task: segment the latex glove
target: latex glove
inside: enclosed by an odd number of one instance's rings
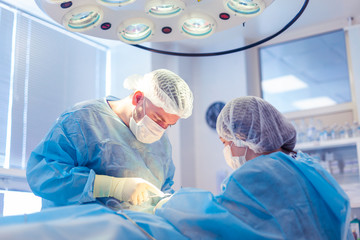
[[[96,175],[94,185],[94,197],[113,197],[121,201],[129,202],[134,205],[139,205],[148,200],[149,200],[149,191],[157,195],[162,196],[165,194],[158,189],[158,188],[149,182],[141,178],[120,178],[112,177],[104,175]]]

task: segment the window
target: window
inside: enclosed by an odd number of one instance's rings
[[[260,56],[261,80],[262,95],[264,99],[268,101],[283,113],[292,112],[336,105],[344,103],[352,102],[346,50],[345,37],[344,30],[336,31],[314,36],[278,44],[260,48],[259,52]]]
[[[0,179],[0,190],[14,190],[0,193],[0,202],[4,208],[3,213],[12,214],[10,203],[15,201],[8,199],[25,198],[34,199],[34,208],[27,204],[28,208],[37,209],[38,199],[30,191],[25,178],[25,172],[26,164],[31,152],[45,135],[58,116],[67,108],[78,102],[89,99],[99,98],[105,96],[106,84],[106,69],[108,49],[103,46],[76,34],[70,33],[58,27],[0,3],[0,29],[1,33],[0,42],[0,106]],[[28,210],[22,210],[24,214]]]

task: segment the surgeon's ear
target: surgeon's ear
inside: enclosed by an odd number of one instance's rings
[[[132,104],[136,106],[144,97],[144,96],[143,92],[139,91],[137,91],[133,94],[132,99]]]

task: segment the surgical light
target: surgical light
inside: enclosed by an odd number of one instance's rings
[[[255,16],[259,14],[264,10],[265,6],[263,1],[261,0],[225,0],[225,5],[227,9],[233,12],[238,15],[245,16]]]
[[[187,35],[192,38],[202,38],[207,37],[213,33],[215,28],[215,23],[210,17],[203,15],[195,15],[184,19],[181,28],[183,32]]]
[[[152,1],[148,1],[145,8],[146,8],[147,14],[148,12],[151,16],[158,17],[162,17],[164,18],[169,17],[173,17],[180,14],[184,9],[185,5],[183,1],[175,0],[154,0]]]
[[[237,17],[230,17],[235,14],[224,4],[224,0],[204,0],[200,1],[194,0],[80,0],[34,0],[41,9],[57,22],[64,25],[66,29],[88,35],[106,39],[117,40],[132,44],[136,44],[144,42],[168,42],[195,38],[199,39],[209,37],[216,32],[223,31],[235,27],[240,26],[252,16],[251,14],[243,15],[236,13]],[[227,4],[234,9],[239,5],[249,8],[256,6],[261,7],[260,12],[271,4],[275,0],[256,0],[245,2],[241,4],[234,1]],[[141,22],[130,22],[134,19],[141,19]]]
[[[101,21],[103,17],[103,13],[101,9],[95,6],[84,6],[86,7],[82,7],[76,8],[66,14],[63,19],[63,24],[68,30],[73,31],[80,32],[88,30],[89,28],[93,28],[100,24]]]
[[[121,24],[118,31],[119,38],[123,41],[131,44],[144,42],[150,39],[153,32],[153,26],[152,22],[146,19],[130,19]]]
[[[298,20],[303,13],[310,0],[305,0],[300,10],[283,28],[271,35],[242,47],[219,52],[205,53],[178,53],[157,49],[153,49],[137,44],[144,42],[170,42],[195,38],[199,39],[210,37],[212,34],[240,26],[244,26],[249,19],[260,14],[276,0],[153,0],[41,0],[32,0],[47,14],[55,21],[63,25],[68,30],[100,38],[123,41],[145,50],[166,54],[180,56],[210,56],[227,54],[248,49],[268,41],[282,33]]]

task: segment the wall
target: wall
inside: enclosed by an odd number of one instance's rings
[[[121,98],[125,97],[132,92],[123,87],[123,83],[125,78],[131,75],[136,74],[140,74],[142,75],[152,71],[151,62],[151,53],[134,47],[130,45],[126,44],[120,44],[111,48],[111,67],[106,70],[111,72],[110,81],[111,88],[107,90],[107,94],[115,96]]]
[[[195,80],[194,89],[196,100],[194,111],[194,122],[195,130],[194,134],[195,140],[196,178],[196,186],[217,193],[218,191],[218,185],[225,172],[231,172],[230,168],[227,166],[223,156],[223,146],[215,130],[206,125],[205,116],[207,109],[213,102],[220,101],[227,102],[234,98],[247,95],[247,90],[245,64],[245,56],[244,52],[240,52],[227,55],[194,59],[197,68],[193,76]],[[209,51],[212,49],[206,49]]]

